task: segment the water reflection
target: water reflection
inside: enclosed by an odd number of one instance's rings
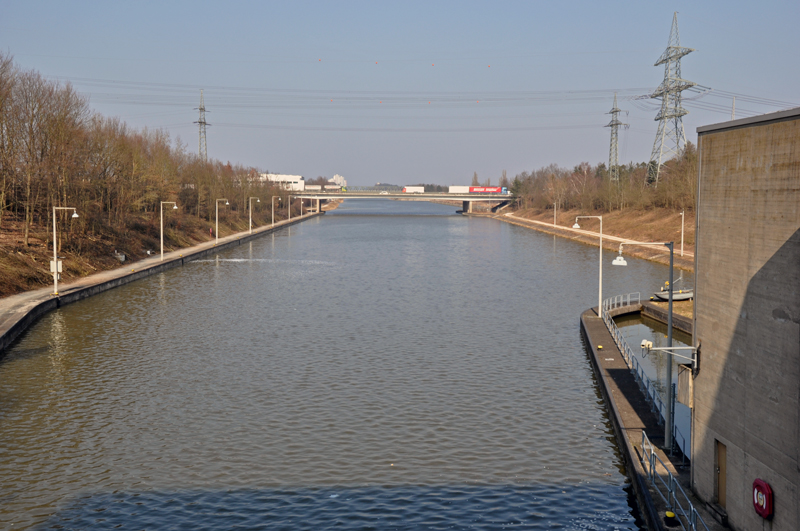
[[[644,354],[636,348],[644,338],[652,341],[654,347],[667,347],[667,325],[645,316],[631,315],[616,318],[615,322],[628,343],[634,350],[644,371],[651,380],[658,391],[662,400],[666,403],[667,358],[666,353],[657,351]],[[687,457],[690,457],[691,417],[691,409],[687,406],[676,401],[675,406],[675,424],[684,440]],[[678,330],[673,330],[673,346],[678,347],[691,346],[692,342],[691,336]],[[671,377],[673,384],[677,385],[678,365],[691,363],[674,355],[671,370]]]

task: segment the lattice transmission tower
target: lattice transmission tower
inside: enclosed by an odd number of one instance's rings
[[[677,18],[677,12],[674,12],[668,47],[661,56],[654,66],[665,65],[665,74],[663,82],[650,97],[655,98],[661,98],[661,108],[655,119],[659,124],[657,133],[648,167],[648,182],[657,186],[662,164],[671,156],[679,156],[686,142],[682,119],[688,112],[681,105],[681,92],[697,84],[681,78],[681,58],[695,50],[680,46]]]
[[[605,127],[611,127],[611,134],[609,158],[609,177],[612,182],[619,182],[618,143],[618,130],[620,126],[627,128],[628,124],[622,123],[619,119],[619,113],[622,112],[617,105],[617,95],[615,92],[613,108],[606,114],[611,114],[612,118],[610,123]]]
[[[199,111],[199,120],[193,123],[199,124],[199,154],[200,158],[203,162],[207,161],[206,129],[206,127],[212,125],[207,123],[205,117],[206,109],[204,103],[203,90],[201,89],[200,107],[194,109]]]

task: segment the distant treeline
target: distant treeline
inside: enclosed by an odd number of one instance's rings
[[[586,211],[610,211],[630,208],[641,209],[660,207],[681,210],[690,210],[695,208],[697,173],[697,153],[694,145],[688,142],[680,157],[671,160],[662,166],[658,186],[648,184],[647,175],[648,163],[642,163],[619,166],[619,179],[616,183],[609,179],[607,166],[603,163],[593,166],[588,163],[582,163],[571,169],[550,165],[531,172],[524,172],[516,176],[509,186],[520,208],[552,208],[555,203],[559,209],[580,209]]]
[[[25,246],[32,230],[48,230],[54,206],[76,207],[81,217],[72,225],[74,230],[90,233],[108,226],[124,230],[134,217],[158,211],[160,201],[177,201],[181,211],[200,218],[213,219],[216,198],[227,198],[236,215],[246,215],[248,197],[260,196],[261,200],[281,193],[270,184],[260,182],[257,169],[213,161],[204,161],[162,130],[133,130],[117,118],[110,118],[91,112],[87,99],[78,94],[71,85],[46,80],[38,72],[21,70],[9,55],[0,53],[0,226],[11,216],[23,223]]]

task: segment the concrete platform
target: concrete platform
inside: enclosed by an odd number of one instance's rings
[[[30,326],[46,313],[63,305],[71,303],[148,276],[155,274],[245,243],[262,236],[320,215],[316,212],[255,229],[251,233],[243,232],[220,238],[218,242],[212,241],[164,254],[164,261],[160,260],[160,255],[128,264],[122,267],[88,276],[71,283],[59,285],[59,295],[53,295],[53,286],[10,296],[0,300],[0,359],[11,343]]]
[[[660,426],[656,414],[652,410],[621,353],[602,319],[597,316],[596,309],[589,309],[580,316],[581,332],[612,422],[620,450],[625,460],[626,469],[634,487],[644,518],[651,530],[681,529],[665,527],[663,519],[668,508],[649,481],[641,462],[642,451],[641,444],[643,429],[654,446],[664,446],[664,428]],[[659,449],[658,455],[689,496],[693,498],[689,487],[690,471],[689,466],[681,466],[681,458],[677,455],[671,458]],[[695,498],[692,501],[710,531],[721,531],[725,529],[715,521],[702,502]],[[617,310],[619,314],[639,312],[643,306],[638,304]]]

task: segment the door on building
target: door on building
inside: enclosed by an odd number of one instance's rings
[[[726,473],[727,451],[726,445],[716,440],[716,486],[717,502],[722,508],[726,508]]]

